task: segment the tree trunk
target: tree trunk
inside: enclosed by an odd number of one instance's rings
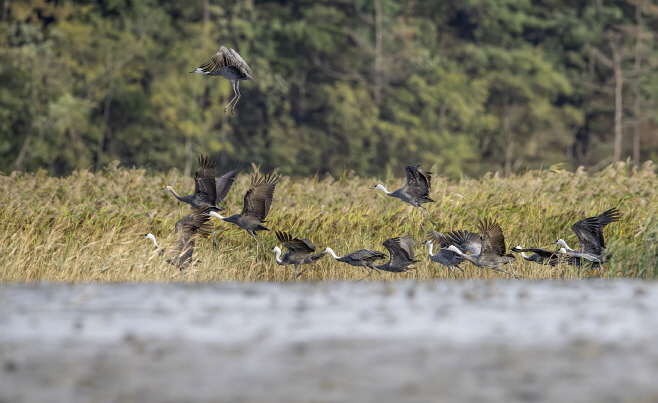
[[[621,66],[621,52],[617,45],[611,42],[611,46],[613,59],[613,65],[615,89],[614,92],[615,101],[614,124],[614,151],[613,160],[618,162],[621,158],[622,138],[622,122],[623,106],[622,102],[623,78],[623,74]]]
[[[13,170],[18,171],[20,171],[22,167],[23,163],[23,161],[27,153],[28,148],[32,138],[32,133],[28,133],[26,137],[18,155],[13,165]]]
[[[191,172],[192,166],[191,167],[192,151],[192,142],[190,136],[186,137],[185,150],[185,161],[186,159],[183,176],[187,177],[191,176]]]
[[[379,104],[381,100],[382,85],[383,77],[383,43],[382,20],[382,13],[381,0],[374,0],[375,16],[375,52],[374,75],[374,84],[373,93],[376,104]]]
[[[105,140],[109,117],[113,92],[116,80],[114,72],[111,72],[112,76],[110,80],[108,87],[108,92],[105,101],[102,122],[101,120],[100,134],[97,146],[96,167],[97,172],[102,168],[104,147]]]
[[[3,4],[2,19],[4,21],[6,21],[8,19],[9,15],[10,1],[8,0],[4,0]]]
[[[636,4],[636,33],[635,56],[635,63],[634,67],[636,76],[633,84],[634,94],[634,100],[633,113],[634,117],[633,128],[633,160],[635,165],[639,165],[640,161],[640,136],[641,114],[641,109],[640,76],[641,63],[642,31],[642,0],[639,0]]]
[[[511,114],[510,105],[508,101],[504,107],[503,127],[504,127],[506,143],[505,152],[505,163],[504,167],[506,175],[510,174],[512,170],[512,164],[514,149],[513,147],[514,143],[514,137],[511,125]]]

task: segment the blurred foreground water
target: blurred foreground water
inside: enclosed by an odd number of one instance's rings
[[[433,401],[658,402],[658,283],[602,280],[566,282],[468,282],[322,283],[182,284],[0,285],[0,402],[424,402]]]

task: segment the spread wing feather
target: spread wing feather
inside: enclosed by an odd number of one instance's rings
[[[261,175],[257,172],[251,176],[251,185],[244,197],[244,204],[242,214],[246,216],[250,216],[258,218],[263,223],[268,214],[271,206],[274,191],[279,179],[279,176],[270,173],[265,175]]]
[[[429,191],[431,188],[431,173],[418,168],[421,165],[409,165],[405,167],[407,177],[407,181],[405,185],[407,192],[412,196],[418,198],[425,198],[429,199]]]
[[[236,176],[238,175],[241,170],[245,168],[246,164],[240,161],[236,161],[233,166],[231,170],[226,173],[219,178],[217,178],[215,182],[216,190],[216,204],[219,204],[225,199],[233,184]]]
[[[215,163],[208,157],[202,155],[198,155],[198,167],[195,176],[195,190],[194,194],[196,199],[206,204],[213,205],[216,197],[215,178]]]
[[[199,67],[202,70],[207,73],[212,73],[223,68],[232,67],[237,69],[244,75],[253,80],[251,70],[247,64],[235,50],[231,49],[230,50],[223,46],[221,46],[219,50],[210,60]]]
[[[478,228],[481,234],[482,242],[482,248],[481,252],[483,255],[488,254],[492,254],[497,256],[501,256],[505,255],[506,251],[504,236],[502,230],[499,225],[491,219],[486,219],[480,221]]]

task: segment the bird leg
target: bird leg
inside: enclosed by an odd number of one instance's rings
[[[233,104],[232,108],[231,109],[231,114],[233,117],[234,113],[234,110],[237,103],[241,97],[241,94],[239,88],[239,81],[236,81],[235,91],[236,89],[237,91],[237,98]]]
[[[436,227],[437,225],[432,219],[430,214],[429,212],[426,208],[421,205],[420,204],[419,208],[426,213],[431,223]],[[421,216],[422,218],[422,213]]]
[[[213,229],[213,247],[216,251],[218,247],[217,241],[216,243],[215,230],[215,223],[216,222],[212,221]]]
[[[264,253],[265,253],[266,247],[264,243],[264,240],[255,232],[254,231],[255,240],[257,237],[257,243],[259,239],[261,244],[262,244]],[[263,257],[265,257],[264,255]]]
[[[256,259],[258,259],[258,254],[260,243],[256,237],[256,234],[249,231],[248,232],[257,243],[257,250]]]
[[[372,274],[372,270],[365,265],[363,265],[359,267],[362,267],[367,270],[368,274],[362,278],[361,278],[355,282],[359,282],[368,277]]]
[[[303,271],[296,275],[295,278],[297,278],[304,274],[309,272],[317,268],[314,265],[313,268],[309,270]],[[296,273],[296,270],[295,271]]]
[[[234,92],[234,96],[231,100],[226,106],[224,110],[225,116],[229,108],[228,107],[238,98],[238,93],[236,89],[236,85],[237,81],[235,82],[231,82],[232,87]],[[232,116],[234,107],[233,105],[232,112]]]
[[[448,269],[452,274],[455,279],[457,278],[455,271],[453,270],[451,266],[446,266]]]
[[[499,268],[493,268],[494,270],[505,273],[509,275],[514,277],[515,279],[520,280],[520,279],[515,273],[506,271],[506,270]]]

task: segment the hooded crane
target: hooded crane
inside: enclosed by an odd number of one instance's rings
[[[506,254],[506,249],[504,237],[502,230],[499,225],[491,219],[484,219],[479,222],[478,227],[480,235],[459,230],[448,233],[447,237],[453,245],[450,246],[446,249],[457,253],[478,267],[491,269],[511,275],[518,279],[514,273],[501,269],[503,265],[514,261],[515,257],[511,254]],[[473,254],[465,254],[459,249],[465,249]]]
[[[381,190],[389,196],[397,198],[418,208],[427,213],[429,220],[436,226],[426,208],[421,205],[424,203],[435,202],[429,197],[428,193],[431,188],[431,173],[418,168],[420,164],[416,165],[409,165],[405,167],[407,180],[404,186],[390,193],[382,184],[378,184],[370,189],[377,189]]]
[[[618,221],[621,217],[619,210],[616,208],[611,208],[597,216],[584,219],[578,221],[571,227],[580,242],[581,250],[577,251],[569,247],[563,239],[559,239],[554,243],[563,246],[566,250],[566,255],[571,257],[584,259],[594,263],[595,267],[600,267],[600,264],[608,261],[609,257],[605,253],[605,243],[603,235],[603,230],[606,225]]]
[[[240,80],[254,80],[251,69],[238,53],[234,50],[221,46],[218,52],[208,61],[189,73],[196,73],[214,76],[220,75],[229,81],[234,92],[234,96],[230,102],[225,107],[224,112],[226,115],[228,107],[232,105],[231,112],[233,116],[235,107],[241,96],[239,89]]]
[[[415,242],[411,236],[404,236],[402,237],[397,237],[385,240],[382,244],[388,251],[390,255],[390,258],[388,262],[382,265],[375,265],[376,269],[395,273],[402,272],[411,272],[409,271],[416,268],[411,266],[418,261],[415,258],[413,247],[415,246]]]
[[[293,238],[287,233],[280,231],[275,232],[277,238],[282,245],[288,249],[281,257],[281,249],[277,246],[270,250],[276,254],[275,259],[279,265],[294,265],[294,278],[296,278],[307,272],[296,273],[300,265],[313,264],[322,258],[327,254],[323,252],[315,255],[316,247],[308,238],[301,239]]]
[[[210,222],[208,213],[210,208],[206,206],[187,215],[176,222],[174,231],[177,236],[174,246],[166,250],[161,248],[160,255],[166,251],[169,256],[166,262],[182,270],[189,266],[192,257],[196,239],[200,237],[208,237],[211,232]],[[147,233],[145,237],[152,240],[156,249],[159,249],[155,236],[151,233]]]
[[[431,260],[448,268],[455,278],[457,277],[453,267],[459,269],[464,275],[464,270],[459,265],[465,260],[462,256],[455,252],[447,249],[451,244],[449,239],[444,235],[436,231],[432,230],[430,232],[430,239],[423,243],[429,247],[428,253]],[[439,245],[439,250],[436,254],[432,254],[434,244]],[[466,249],[460,249],[462,253],[466,253]]]
[[[328,246],[323,252],[329,253],[335,260],[349,264],[358,267],[362,267],[369,272],[367,275],[356,281],[360,281],[368,277],[372,274],[373,269],[381,275],[376,267],[374,266],[374,262],[378,260],[385,259],[387,256],[381,252],[367,249],[361,249],[341,257],[337,256],[333,250]]]
[[[214,211],[209,212],[210,216],[232,223],[246,230],[257,242],[257,257],[258,255],[258,245],[263,242],[261,237],[257,235],[257,231],[270,231],[263,225],[271,207],[274,191],[280,177],[272,173],[261,175],[257,172],[251,175],[251,185],[244,197],[244,201],[242,213],[233,215],[229,217],[224,217]],[[263,243],[263,251],[265,247]]]
[[[211,210],[215,208],[215,202],[217,197],[215,179],[215,163],[209,158],[202,155],[198,155],[198,167],[194,177],[195,185],[194,193],[186,196],[180,196],[172,187],[168,185],[159,190],[169,191],[180,201],[190,204],[194,209],[198,209],[207,206],[211,207]]]

